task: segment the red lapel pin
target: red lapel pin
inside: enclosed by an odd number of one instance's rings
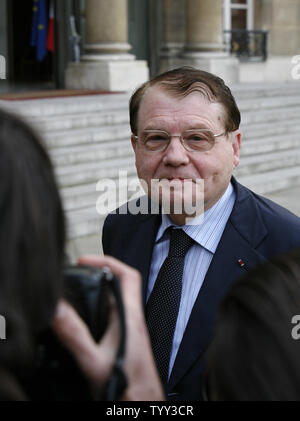
[[[240,267],[245,267],[245,264],[242,259],[238,259],[238,264],[239,262]]]

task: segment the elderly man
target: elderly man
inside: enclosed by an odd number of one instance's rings
[[[217,306],[231,285],[243,275],[247,269],[286,251],[300,246],[300,219],[274,203],[255,194],[237,182],[232,175],[234,168],[239,164],[241,143],[240,114],[230,90],[221,79],[207,72],[185,67],[167,72],[142,85],[132,96],[130,104],[131,141],[135,153],[137,173],[147,191],[147,207],[141,205],[142,212],[129,212],[132,208],[130,201],[122,210],[108,216],[103,227],[103,251],[118,258],[139,270],[143,275],[146,317],[154,354],[159,372],[170,400],[191,400],[200,398],[205,364],[204,356],[213,334]],[[200,203],[192,212],[186,212],[185,201],[189,201],[190,208]],[[153,203],[156,199],[160,202],[159,212],[153,212]],[[145,203],[145,197],[134,205]]]

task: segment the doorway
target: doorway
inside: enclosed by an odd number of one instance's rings
[[[8,49],[9,71],[8,80],[15,82],[37,83],[42,82],[54,82],[54,53],[47,51],[45,58],[41,61],[37,60],[36,47],[31,46],[31,39],[33,12],[33,0],[9,0],[7,3],[8,27]],[[47,22],[49,15],[49,0],[46,2],[47,18]]]
[[[223,9],[224,13],[223,14],[224,20],[223,27],[224,25],[224,30],[241,29],[249,30],[253,30],[254,9],[253,0],[223,0]]]

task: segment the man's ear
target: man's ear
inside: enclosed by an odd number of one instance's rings
[[[242,134],[240,130],[238,129],[231,133],[232,139],[232,144],[234,156],[234,162],[233,160],[234,168],[238,166],[240,161],[240,152],[242,140]]]
[[[136,152],[137,140],[135,136],[135,135],[132,134],[131,137],[131,142],[134,152]]]

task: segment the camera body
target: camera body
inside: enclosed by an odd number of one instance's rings
[[[87,381],[79,369],[71,353],[63,347],[49,327],[48,329],[40,334],[37,341],[34,362],[34,369],[29,378],[26,379],[24,386],[31,400],[68,401],[84,401],[92,399],[91,392]],[[69,266],[64,269],[64,288],[63,297],[72,305],[89,328],[92,335],[97,343],[104,333],[108,324],[109,312],[109,283],[116,279],[108,269],[98,269],[93,267],[83,266]]]
[[[64,290],[63,294],[65,299],[72,305],[90,329],[90,331],[96,342],[98,342],[106,329],[108,323],[109,309],[109,284],[112,280],[113,276],[107,268],[101,270],[93,267],[77,265],[79,266],[67,266],[64,271]]]

